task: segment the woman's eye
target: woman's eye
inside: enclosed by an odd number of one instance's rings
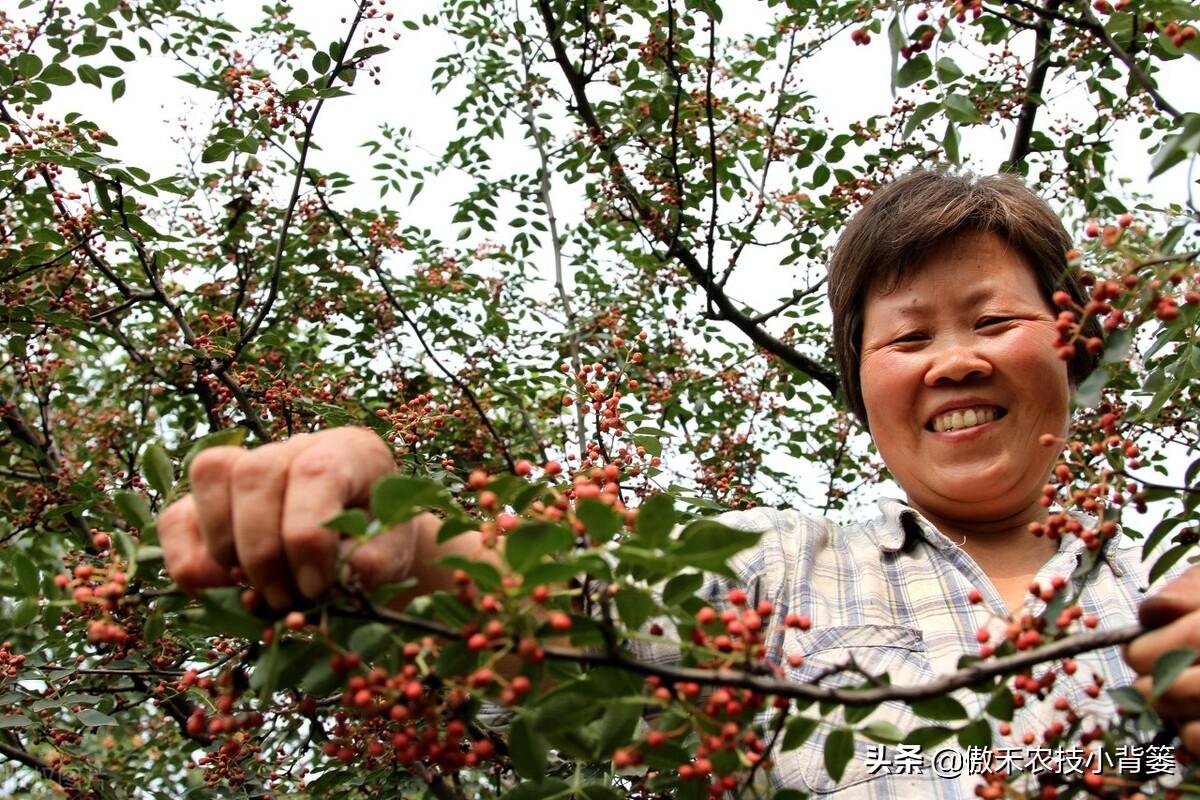
[[[924,334],[920,332],[915,331],[899,335],[893,341],[893,343],[905,343],[918,341],[924,338]]]
[[[994,316],[992,317],[986,317],[980,320],[978,324],[982,327],[1005,323],[1010,321],[1014,318],[1008,317]]]

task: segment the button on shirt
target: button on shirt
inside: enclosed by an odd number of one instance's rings
[[[786,667],[789,679],[803,683],[832,668],[852,662],[869,675],[887,675],[893,685],[921,684],[956,671],[960,656],[979,654],[978,629],[988,627],[994,643],[1003,640],[1009,610],[973,558],[902,501],[880,500],[878,517],[864,524],[843,525],[792,510],[757,509],[725,513],[716,519],[730,527],[764,532],[758,545],[733,557],[730,566],[753,597],[770,600],[774,610],[764,629],[767,659],[786,665],[788,654],[799,653],[806,659],[799,668]],[[777,754],[769,777],[774,785],[837,798],[973,798],[982,778],[965,763],[959,778],[937,777],[929,762],[941,748],[958,748],[953,737],[924,751],[924,769],[879,766],[879,747],[856,735],[856,751],[840,781],[829,779],[823,762],[823,745],[830,728],[822,724],[802,747]],[[1093,699],[1085,693],[1097,675],[1105,688],[1130,685],[1135,676],[1114,646],[1078,655],[1075,675],[1059,675],[1046,701],[1032,699],[1015,713],[1009,738],[993,730],[993,748],[1021,748],[1024,733],[1032,732],[1041,746],[1069,750],[1078,741],[1043,745],[1042,732],[1065,714],[1053,708],[1055,698],[1065,697],[1087,728],[1110,722],[1116,711],[1105,690]],[[1120,535],[1104,543],[1099,566],[1087,577],[1078,599],[1084,613],[1096,616],[1100,631],[1136,623],[1136,607],[1148,594],[1147,565],[1142,565],[1139,548]],[[1067,535],[1034,579],[1044,585],[1057,575],[1068,579],[1088,552],[1079,538]],[[899,702],[882,703],[864,722],[888,720],[905,732],[930,724]],[[642,640],[630,643],[636,657],[661,664],[677,658],[677,650]],[[989,697],[964,688],[953,693],[972,719],[980,719]],[[714,604],[722,602],[732,583],[713,576],[700,591]],[[810,617],[813,626],[806,632],[787,628],[783,622],[789,611]],[[861,683],[863,676],[845,672],[823,679],[822,686]],[[1030,594],[1020,613],[1041,614],[1046,603]],[[972,604],[968,595],[975,588],[983,595],[982,603]],[[1036,678],[1049,668],[1041,664],[1033,673]],[[827,719],[842,721],[840,709]],[[1029,776],[1029,788],[1036,788],[1036,776]],[[815,705],[804,713],[818,714]]]

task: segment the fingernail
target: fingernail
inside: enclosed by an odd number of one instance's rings
[[[297,584],[303,594],[310,599],[316,598],[325,589],[325,579],[319,567],[314,564],[302,564],[298,569],[296,575]]]

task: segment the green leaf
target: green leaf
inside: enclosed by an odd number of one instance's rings
[[[523,714],[516,717],[511,725],[508,745],[512,764],[517,773],[524,779],[540,783],[544,780],[547,761],[547,743],[534,729],[528,716]]]
[[[330,57],[326,52],[318,50],[314,55],[312,59],[312,66],[314,71],[318,74],[323,74],[327,72],[332,65],[332,61]]]
[[[45,68],[39,77],[40,80],[53,85],[64,86],[73,84],[75,81],[75,77],[70,71],[58,64],[52,63]]]
[[[848,729],[838,728],[831,732],[826,739],[824,749],[824,764],[829,775],[836,784],[841,779],[847,765],[854,754],[854,744],[852,732]]]
[[[914,744],[923,749],[930,748],[944,741],[955,733],[953,729],[941,726],[924,726],[911,731],[905,738],[904,744]]]
[[[225,160],[235,149],[232,143],[224,141],[217,141],[209,145],[203,152],[201,157],[202,163],[211,163]]]
[[[967,712],[960,702],[950,695],[939,696],[915,701],[910,705],[914,713],[928,720],[935,721],[949,721],[968,718]]]
[[[439,564],[450,570],[461,569],[469,575],[481,591],[491,592],[501,588],[502,578],[498,569],[489,563],[470,560],[461,556],[451,555],[438,560]]]
[[[349,640],[347,645],[350,650],[359,653],[363,659],[371,659],[389,647],[393,642],[393,632],[391,626],[381,623],[369,623],[356,626]]]
[[[903,140],[907,140],[924,121],[940,111],[942,107],[940,103],[934,102],[926,102],[916,107],[912,112],[906,122],[902,135]]]
[[[979,115],[974,103],[967,96],[953,92],[947,96],[944,102],[944,107],[951,120],[963,124],[971,124],[979,121]]]
[[[159,640],[165,631],[165,618],[163,613],[156,611],[149,615],[143,627],[142,639],[148,643],[153,643]]]
[[[147,445],[142,454],[142,474],[148,484],[153,488],[169,503],[173,486],[175,481],[173,469],[170,459],[164,447],[158,441]]]
[[[77,72],[80,80],[96,87],[100,88],[102,84],[100,73],[93,67],[87,64],[80,64],[77,68]]]
[[[876,720],[863,727],[860,732],[866,737],[883,744],[897,744],[903,742],[904,734],[895,724],[885,720]]]
[[[33,561],[24,553],[19,551],[12,551],[11,561],[17,580],[17,587],[23,597],[36,597],[40,592],[40,577],[39,572]]]
[[[628,702],[616,702],[610,703],[600,723],[595,755],[599,759],[607,758],[618,748],[630,742],[641,718],[641,702],[639,698],[635,704]]]
[[[679,604],[695,594],[702,587],[704,579],[702,573],[681,573],[668,581],[662,592],[662,602],[666,605],[670,606]]]
[[[622,528],[623,518],[610,506],[591,498],[585,498],[578,503],[575,509],[575,514],[584,524],[590,538],[597,543],[608,542]]]
[[[13,60],[12,63],[19,75],[26,79],[32,79],[42,71],[43,67],[43,62],[39,57],[31,53],[19,53]]]
[[[148,527],[154,521],[149,504],[145,497],[139,493],[127,490],[117,490],[112,495],[113,501],[121,515],[131,526],[141,529]]]
[[[126,62],[133,62],[136,58],[134,54],[128,49],[120,45],[112,44],[109,49],[119,60]]]
[[[638,630],[656,609],[656,604],[648,592],[641,588],[628,586],[621,586],[616,595],[615,601],[621,620],[629,630]]]
[[[960,139],[958,131],[953,121],[949,121],[943,138],[942,143],[944,149],[948,160],[955,164],[961,163],[960,152]]]
[[[462,515],[451,515],[446,517],[442,522],[437,535],[437,543],[441,544],[454,538],[463,533],[478,529],[478,523],[469,517]]]
[[[115,101],[119,99],[125,94],[126,88],[126,82],[124,78],[114,81],[110,91],[112,99]]]
[[[1156,700],[1171,686],[1184,670],[1195,663],[1200,655],[1200,650],[1193,648],[1181,648],[1168,651],[1156,660],[1153,670],[1152,693],[1152,700]]]
[[[673,498],[667,494],[658,494],[651,497],[639,506],[635,520],[635,535],[646,547],[660,547],[666,542],[676,522],[676,515]]]
[[[896,87],[903,88],[910,86],[930,76],[934,70],[928,55],[921,53],[910,58],[896,73]]]
[[[1012,692],[1002,684],[994,693],[985,710],[987,715],[996,719],[1011,722],[1014,715],[1015,705]]]
[[[964,726],[958,733],[957,740],[963,749],[971,747],[988,748],[992,745],[992,732],[990,724],[986,718],[979,718]]]
[[[1184,115],[1180,132],[1165,139],[1163,143],[1152,158],[1152,169],[1149,179],[1156,177],[1200,150],[1200,114],[1192,112]]]
[[[26,597],[18,603],[13,613],[11,624],[13,630],[18,630],[27,628],[33,623],[37,616],[40,607],[38,600],[34,597]]]
[[[730,557],[755,545],[761,537],[761,532],[745,531],[733,528],[712,520],[702,519],[693,522],[686,527],[681,535],[679,545],[673,553],[686,565],[704,569],[726,575],[733,575],[726,564]]]
[[[505,540],[504,556],[507,563],[516,571],[522,574],[538,563],[546,555],[567,550],[573,546],[575,537],[564,525],[549,523],[524,523],[510,533]]]
[[[93,709],[82,709],[75,715],[84,726],[114,726],[118,724],[117,720],[113,717]]]
[[[820,723],[820,719],[798,716],[789,718],[786,724],[780,750],[786,752],[798,748],[809,739]]]
[[[246,610],[240,599],[241,592],[236,586],[208,590],[201,594],[200,601],[204,611],[203,624],[209,629],[251,640],[258,640],[265,624]]]
[[[936,67],[938,78],[942,83],[949,83],[963,77],[964,73],[952,59],[948,57],[943,57],[938,60]]]
[[[0,729],[27,727],[33,724],[33,721],[28,717],[22,714],[9,714],[11,715],[0,716]]]
[[[354,508],[345,510],[332,518],[321,523],[323,527],[358,538],[366,537],[370,521],[366,512],[361,509]]]
[[[377,481],[372,488],[370,505],[372,513],[383,526],[390,527],[406,521],[427,508],[452,509],[453,505],[444,487],[431,479],[409,476],[389,475]]]

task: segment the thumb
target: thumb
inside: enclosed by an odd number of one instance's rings
[[[1185,615],[1200,608],[1200,566],[1193,566],[1165,586],[1156,594],[1148,598],[1139,605],[1138,612],[1139,622],[1149,630],[1164,626]]]

